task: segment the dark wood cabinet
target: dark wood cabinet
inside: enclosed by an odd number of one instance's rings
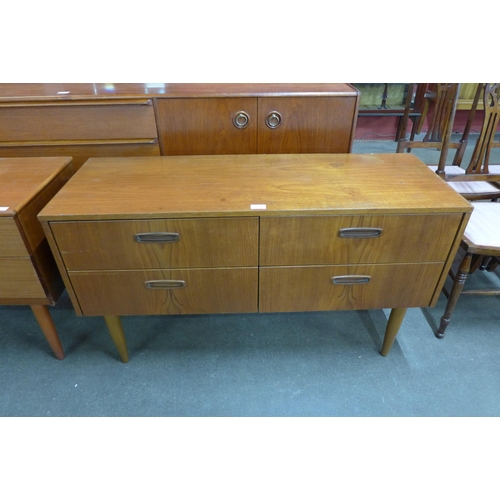
[[[324,97],[308,96],[240,98],[230,97],[168,99],[158,99],[158,125],[162,155],[217,154],[323,153],[346,153],[351,151],[357,103],[357,95],[350,96],[334,96]]]

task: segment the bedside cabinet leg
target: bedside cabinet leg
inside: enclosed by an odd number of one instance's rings
[[[125,363],[129,361],[128,352],[125,338],[120,318],[119,316],[104,316],[109,332],[116,347],[120,356],[121,360]]]
[[[406,313],[407,309],[405,308],[395,308],[391,310],[388,322],[386,328],[381,354],[383,356],[387,356],[399,331],[401,325]]]
[[[58,334],[47,306],[41,305],[30,305],[31,309],[46,339],[54,353],[57,359],[62,360],[65,356]]]

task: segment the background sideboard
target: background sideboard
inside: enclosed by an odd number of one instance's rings
[[[76,170],[90,157],[273,153],[351,153],[358,110],[359,92],[349,84],[90,84],[0,84],[0,157],[71,156]]]

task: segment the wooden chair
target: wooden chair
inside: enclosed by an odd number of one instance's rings
[[[444,314],[441,319],[439,328],[435,333],[436,337],[442,338],[450,321],[451,315],[461,294],[500,295],[500,289],[479,290],[475,289],[464,291],[464,286],[468,275],[480,270],[493,273],[500,262],[500,203],[491,203],[478,201],[472,203],[474,209],[465,231],[459,253],[465,253],[459,262],[457,271],[450,270],[450,275],[453,279],[453,285],[450,292],[443,290],[448,299]],[[500,175],[490,174],[492,179],[500,181]]]
[[[500,118],[500,101],[499,97],[500,83],[493,84],[479,84],[461,141],[461,146],[458,150],[453,161],[452,165],[446,166],[444,161],[440,161],[438,166],[428,165],[431,169],[436,169],[436,173],[450,183],[451,187],[469,200],[498,200],[500,196],[500,188],[497,182],[488,182],[488,174],[500,174],[500,165],[489,165],[490,153],[492,148],[500,147],[500,142],[495,142],[495,136]],[[483,94],[484,116],[481,131],[472,154],[468,167],[464,169],[460,166],[468,139],[473,120],[481,94]],[[471,176],[475,176],[474,181],[470,181]]]
[[[439,162],[439,166],[444,169],[449,148],[459,149],[465,147],[461,142],[451,143],[451,136],[460,87],[460,83],[437,83],[433,93],[434,109],[427,133],[422,140],[415,140],[415,135],[414,131],[410,134],[410,138],[406,140],[406,125],[408,121],[406,114],[403,118],[403,126],[401,137],[398,142],[396,153],[411,152],[411,148],[417,148],[436,149],[441,151]],[[419,130],[422,121],[415,127]]]

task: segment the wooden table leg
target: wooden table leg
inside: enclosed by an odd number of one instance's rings
[[[398,333],[401,325],[406,313],[407,308],[395,308],[391,310],[388,322],[386,328],[381,354],[383,356],[387,356]]]
[[[119,316],[104,316],[109,332],[116,347],[120,356],[121,360],[125,363],[129,361],[128,352],[125,338],[121,321]]]
[[[30,305],[31,309],[46,339],[54,353],[57,359],[62,360],[65,356],[58,334],[47,306],[43,305]]]

